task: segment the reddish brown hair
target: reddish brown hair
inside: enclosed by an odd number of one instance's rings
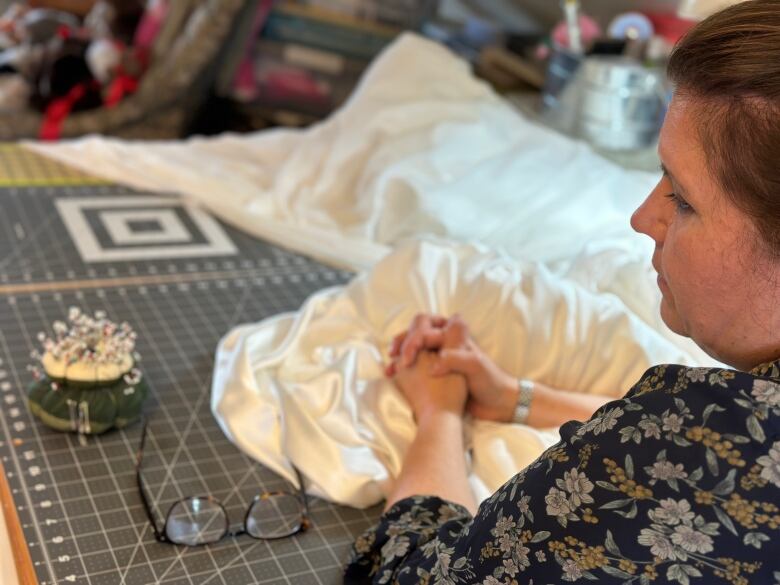
[[[747,0],[713,15],[696,26],[683,38],[673,52],[668,69],[670,78],[677,86],[678,94],[703,101],[700,119],[700,134],[712,173],[737,206],[751,217],[770,250],[780,257],[780,0]]]

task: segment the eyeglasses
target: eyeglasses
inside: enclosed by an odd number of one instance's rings
[[[175,502],[168,511],[162,531],[158,530],[150,502],[147,496],[141,472],[148,422],[144,422],[140,444],[136,458],[136,478],[141,499],[156,540],[163,543],[197,546],[216,542],[227,536],[233,537],[246,534],[254,538],[267,540],[288,537],[306,530],[310,526],[308,502],[300,472],[294,467],[299,487],[298,493],[280,491],[262,493],[254,497],[246,512],[241,530],[231,532],[227,511],[221,503],[211,496],[191,496]]]

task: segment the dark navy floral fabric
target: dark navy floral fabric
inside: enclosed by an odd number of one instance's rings
[[[732,370],[660,365],[649,370],[624,398],[601,407],[587,423],[572,421],[561,426],[561,440],[484,502],[473,519],[463,507],[431,496],[409,497],[395,504],[373,528],[356,540],[345,574],[345,583],[555,584],[581,581],[645,585],[653,583],[762,585],[780,582],[780,360],[745,373]]]

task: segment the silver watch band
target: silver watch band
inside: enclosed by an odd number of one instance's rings
[[[518,379],[518,385],[519,393],[517,403],[515,407],[514,414],[512,422],[516,424],[525,424],[528,418],[531,403],[535,386],[533,381],[526,379]]]

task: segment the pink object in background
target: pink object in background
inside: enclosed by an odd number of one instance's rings
[[[580,14],[578,21],[581,35],[582,44],[586,47],[599,37],[601,36],[602,32],[600,27],[594,19],[584,14]],[[556,45],[560,47],[571,48],[569,38],[567,23],[562,20],[553,30],[552,35],[552,39]]]
[[[233,81],[233,88],[234,96],[243,101],[249,101],[255,99],[258,94],[257,81],[255,77],[254,66],[254,50],[256,45],[256,41],[273,7],[273,0],[262,0],[259,5],[255,16],[249,41],[244,51],[244,55],[239,65]]]
[[[133,45],[137,48],[145,50],[150,50],[159,33],[168,11],[169,5],[167,0],[149,0],[147,7],[137,27],[133,41]]]
[[[306,71],[280,67],[267,72],[264,76],[264,94],[272,101],[282,102],[297,100],[304,100],[321,104],[328,104],[328,85],[317,80]]]
[[[250,60],[245,59],[241,63],[238,68],[233,84],[233,90],[236,98],[243,101],[249,101],[256,98],[258,93],[257,89],[257,85],[254,73],[253,64]]]

